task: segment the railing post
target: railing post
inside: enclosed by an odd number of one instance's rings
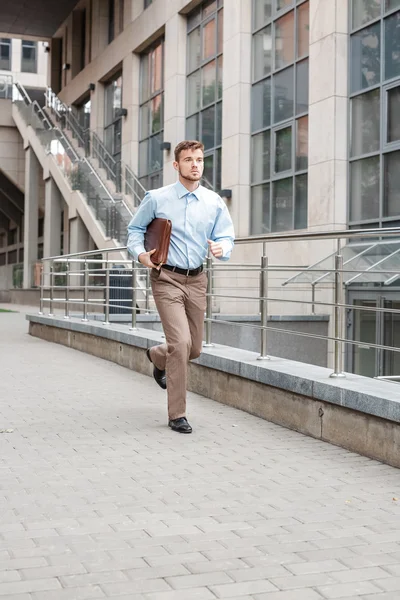
[[[329,376],[332,378],[344,378],[345,376],[343,369],[343,342],[339,340],[343,339],[343,310],[344,298],[343,275],[343,256],[341,252],[340,240],[338,240],[338,248],[335,257],[335,265],[334,304],[334,372]]]
[[[39,314],[43,316],[43,306],[44,286],[44,270],[43,261],[41,262],[40,275],[40,297]]]
[[[257,360],[269,360],[270,357],[267,354],[267,336],[268,314],[268,302],[267,298],[268,292],[268,265],[267,248],[267,244],[263,242],[263,254],[261,260],[260,294],[261,304],[261,334],[260,338],[261,351],[260,356],[257,357]]]
[[[54,265],[53,261],[50,261],[50,268],[49,275],[50,279],[49,284],[50,282],[49,293],[49,312],[48,316],[54,316],[53,309],[54,289],[53,290],[54,280]]]
[[[65,285],[65,310],[64,319],[68,319],[70,318],[69,311],[69,302],[70,296],[69,292],[70,278],[70,266],[68,258],[66,264]]]
[[[137,323],[136,325],[137,317],[136,307],[137,301],[137,272],[136,263],[134,259],[132,262],[132,308],[131,306],[132,314],[132,319],[131,326],[130,330],[137,330]]]
[[[150,269],[146,269],[146,289],[145,302],[145,306],[146,314],[150,314],[150,288],[151,290],[150,283]]]
[[[89,277],[89,273],[87,260],[85,257],[84,268],[84,306],[82,322],[87,322],[88,320],[88,295]]]
[[[206,309],[206,313],[205,340],[204,347],[212,347],[213,345],[211,340],[212,326],[211,318],[212,319],[213,280],[213,266],[212,257],[209,250],[206,260],[206,267],[208,280],[207,283]]]
[[[105,325],[110,325],[109,317],[110,311],[110,271],[108,261],[108,256],[107,254],[106,265],[106,279],[105,300],[105,321],[102,323]]]

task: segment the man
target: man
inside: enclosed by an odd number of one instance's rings
[[[217,194],[199,184],[204,168],[204,145],[197,141],[182,141],[175,149],[174,169],[179,172],[179,180],[174,184],[150,191],[146,195],[128,227],[128,249],[139,262],[152,270],[150,276],[154,300],[162,322],[166,343],[147,350],[148,359],[154,364],[153,375],[160,387],[167,389],[169,426],[178,433],[191,433],[192,429],[186,417],[187,362],[200,356],[202,345],[207,283],[207,277],[203,270],[203,262],[209,248],[213,256],[221,260],[228,260],[234,244],[234,229],[227,207]],[[167,264],[154,265],[151,258],[156,249],[146,252],[144,246],[144,235],[149,224],[156,217],[171,219],[172,229]]]

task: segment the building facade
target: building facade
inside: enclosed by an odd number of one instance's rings
[[[174,182],[176,174],[172,167],[174,145],[185,138],[199,138],[205,145],[205,184],[220,192],[229,206],[238,236],[266,233],[399,226],[400,213],[400,0],[93,0],[80,0],[49,41],[50,53],[49,85],[63,103],[71,107],[79,122],[102,140],[111,159],[129,166],[146,190]],[[268,244],[268,252],[271,264],[307,266],[336,251],[332,240],[315,244]],[[373,282],[368,288],[354,286],[348,289],[350,302],[386,303],[400,308],[400,288],[394,284],[384,290]],[[258,312],[257,302],[221,301],[216,308],[226,313]],[[235,262],[258,262],[261,246],[243,244],[235,249]],[[368,321],[367,312],[358,311],[353,330],[369,330],[372,337],[384,326]],[[309,313],[309,305],[271,304],[273,314]],[[231,275],[231,287],[247,289],[256,286],[255,276]],[[272,275],[270,289],[279,291],[289,275],[283,272]],[[310,301],[309,290],[293,286],[291,297]],[[389,326],[394,343],[400,339],[399,324],[393,318]],[[357,349],[352,355],[352,370],[363,370],[355,365],[366,360]]]

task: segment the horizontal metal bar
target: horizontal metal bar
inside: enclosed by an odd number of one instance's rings
[[[266,328],[261,325],[256,325],[245,323],[232,321],[228,321],[216,319],[209,319],[205,318],[205,322],[210,321],[216,323],[246,327],[250,327],[262,330],[265,329],[285,334],[297,335],[297,336],[310,338],[323,340],[338,341],[365,348],[376,348],[389,351],[400,352],[400,348],[375,344],[367,344],[360,341],[344,339],[339,337],[337,338],[330,336],[324,336],[316,334],[312,334],[286,329],[267,326]]]

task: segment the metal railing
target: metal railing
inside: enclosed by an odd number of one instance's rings
[[[346,310],[369,311],[373,313],[400,316],[400,310],[346,303],[346,291],[343,282],[344,274],[357,274],[358,270],[343,268],[343,239],[347,242],[362,238],[367,239],[382,237],[400,238],[400,228],[381,229],[277,234],[243,237],[236,240],[236,244],[262,244],[262,251],[258,263],[237,263],[216,262],[208,255],[205,267],[208,274],[207,303],[205,322],[205,346],[212,346],[212,327],[214,323],[256,328],[260,336],[260,351],[259,360],[269,360],[267,346],[269,333],[275,331],[281,334],[324,340],[333,344],[333,371],[330,377],[339,378],[344,377],[344,350],[346,345],[399,353],[399,347],[346,338],[345,327]],[[131,308],[131,329],[137,328],[137,311],[156,312],[152,305],[148,270],[135,261],[118,261],[117,267],[111,255],[116,249],[105,249],[92,252],[48,258],[43,260],[41,288],[40,313],[47,304],[52,315],[57,290],[57,304],[64,307],[64,317],[69,319],[71,306],[80,307],[83,320],[88,320],[89,308],[94,307],[104,315],[104,325],[110,325],[110,307]],[[288,272],[299,272],[304,268],[292,264],[288,265],[272,264],[267,253],[276,243],[299,242],[310,242],[314,240],[331,240],[336,242],[335,263],[331,269],[315,267],[311,270],[316,273],[329,272],[333,275],[334,280],[332,285],[325,284],[324,293],[333,295],[333,299],[316,300],[314,293],[310,299],[276,297],[272,290],[277,287],[276,279]],[[268,321],[270,303],[300,305],[303,312],[305,307],[331,312],[332,334],[323,335],[273,327]],[[223,302],[227,298],[248,304],[254,301],[259,307],[260,323],[236,323],[228,319],[213,318],[213,302]],[[111,280],[113,273],[121,265],[126,286],[113,286]],[[55,267],[60,264],[66,265],[63,285],[55,286]],[[117,288],[130,294],[120,306],[110,299]],[[145,301],[138,299],[138,279],[139,275],[146,278]],[[256,275],[259,282],[254,294],[250,296],[249,277]],[[397,269],[389,269],[384,273],[400,276],[400,261]],[[100,298],[90,297],[90,292],[95,289],[102,292]],[[218,292],[218,287],[222,290],[226,288],[234,291],[233,296]],[[243,274],[246,279],[242,286],[237,284],[237,278]],[[94,276],[103,283],[95,286],[91,282]],[[395,375],[381,378],[396,381],[400,378]],[[230,283],[230,287],[224,286],[224,276]],[[117,250],[127,250],[123,247]]]
[[[121,242],[125,241],[127,228],[133,214],[130,208],[122,198],[113,196],[98,174],[93,166],[86,157],[81,157],[63,129],[56,127],[36,101],[32,101],[22,84],[16,83],[15,88],[16,92],[14,102],[25,122],[34,128],[47,154],[52,155],[58,166],[68,180],[72,190],[78,190],[84,195],[88,204],[92,209],[95,217],[102,225],[105,235]],[[72,113],[68,113],[68,117],[70,126],[73,121]]]
[[[143,186],[131,168],[120,160],[116,160],[107,149],[104,143],[96,133],[89,128],[84,128],[81,124],[71,108],[60,100],[52,90],[48,88],[45,95],[46,102],[46,106],[49,110],[56,120],[58,125],[63,131],[70,132],[77,141],[79,146],[84,149],[85,154],[87,158],[92,158],[96,160],[100,168],[104,170],[106,174],[106,178],[114,184],[116,193],[123,193],[131,197],[135,207],[138,207],[146,192]]]
[[[12,99],[13,95],[13,79],[12,75],[8,75],[0,74],[0,99]]]

